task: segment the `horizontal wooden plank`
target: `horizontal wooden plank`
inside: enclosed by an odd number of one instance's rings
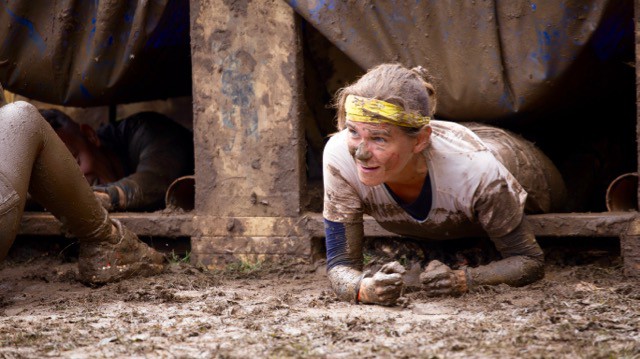
[[[304,220],[303,222],[307,229],[307,232],[310,237],[325,237],[323,218],[321,213],[305,213],[303,216]],[[365,216],[364,221],[364,228],[365,236],[370,237],[387,237],[398,236],[398,235],[388,231],[380,226],[371,216]]]
[[[600,213],[562,213],[535,215],[527,215],[536,236],[563,237],[616,237],[626,233],[633,235],[640,235],[640,218],[638,212],[604,212]],[[322,215],[318,213],[305,214],[307,226],[311,237],[324,237],[324,232]],[[365,215],[364,226],[366,236],[396,236],[384,229],[371,217]]]
[[[174,238],[187,236],[188,237],[193,235],[193,225],[192,227],[193,214],[185,213],[154,212],[146,213],[121,212],[123,213],[113,213],[109,216],[119,220],[135,233],[141,236],[153,236]],[[19,234],[24,235],[62,235],[61,224],[52,214],[45,212],[25,212],[23,216],[20,229]]]
[[[306,213],[297,218],[283,217],[232,217],[197,216],[193,214],[160,212],[142,213],[125,212],[110,214],[120,220],[137,234],[144,236],[179,237],[184,236],[227,237],[324,237],[324,227],[321,213]],[[528,216],[536,236],[563,237],[616,237],[623,234],[640,235],[640,218],[638,212],[604,212],[602,213],[568,213],[533,215]],[[61,235],[60,224],[50,213],[34,212],[26,212],[23,217],[19,234],[28,235]],[[366,236],[372,237],[398,236],[385,230],[371,217],[365,216],[364,227]]]
[[[552,214],[532,215],[528,216],[532,225],[534,232],[537,236],[562,237],[617,237],[628,233],[633,224],[638,222],[639,218],[638,212],[603,212],[601,213],[570,213]]]

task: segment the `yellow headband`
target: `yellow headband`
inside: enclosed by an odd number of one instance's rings
[[[355,122],[378,123],[387,123],[405,127],[418,128],[423,126],[429,124],[430,117],[406,112],[400,107],[384,101],[352,95],[348,95],[345,102],[345,108],[347,119]]]

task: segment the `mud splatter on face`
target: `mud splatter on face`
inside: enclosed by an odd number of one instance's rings
[[[413,170],[408,166],[415,155],[413,151],[416,140],[408,136],[396,126],[384,123],[380,124],[375,124],[347,121],[347,145],[350,153],[354,160],[360,182],[367,186],[374,186],[389,182],[404,182]]]
[[[372,156],[371,152],[369,152],[364,143],[363,141],[357,148],[354,155],[353,155],[356,160],[365,161],[365,162],[369,160]]]

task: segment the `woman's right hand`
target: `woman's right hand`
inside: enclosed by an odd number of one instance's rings
[[[395,261],[386,264],[377,272],[371,277],[363,278],[360,285],[360,289],[358,295],[358,301],[363,303],[372,304],[378,304],[388,306],[394,305],[402,293],[403,283],[402,276],[405,272],[404,268],[399,262]]]

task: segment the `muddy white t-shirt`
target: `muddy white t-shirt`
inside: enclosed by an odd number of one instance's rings
[[[325,148],[323,157],[324,195],[324,218],[332,222],[347,223],[362,222],[363,214],[371,215],[383,228],[400,235],[417,238],[440,239],[455,238],[486,234],[492,237],[499,237],[507,234],[519,225],[523,214],[527,193],[510,173],[493,155],[476,135],[465,127],[456,123],[443,121],[431,121],[432,133],[429,146],[423,151],[428,167],[432,196],[431,210],[424,220],[415,219],[397,203],[384,185],[366,186],[359,181],[355,161],[348,151],[347,142],[347,129],[331,137]]]

